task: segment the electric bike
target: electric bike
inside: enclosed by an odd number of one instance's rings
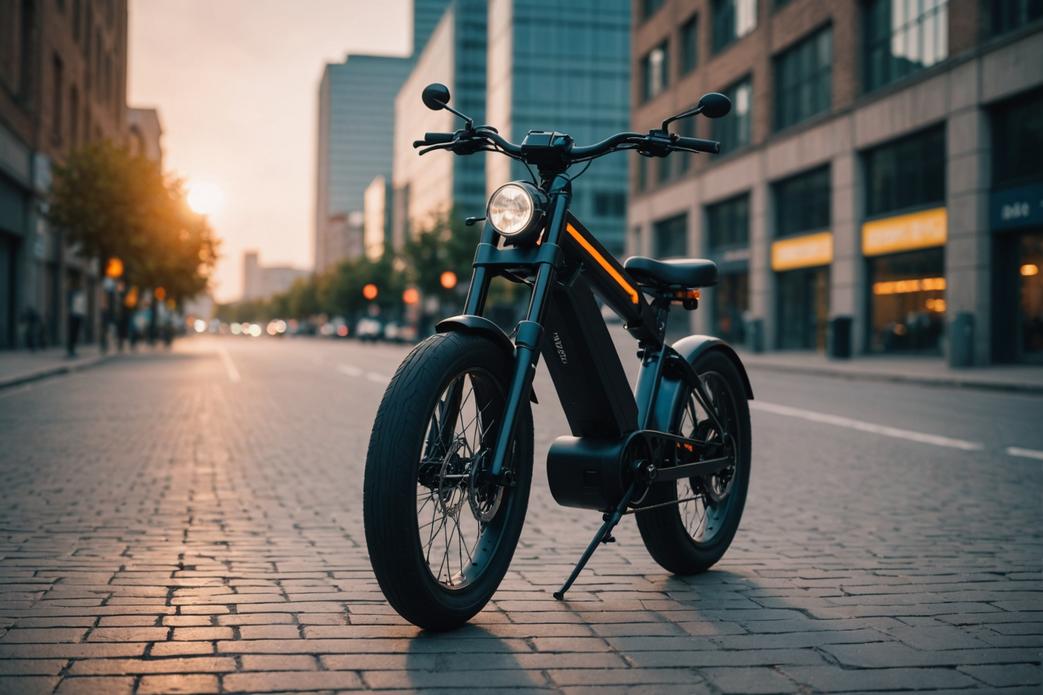
[[[564,132],[530,131],[519,145],[449,107],[450,91],[442,84],[425,87],[421,101],[432,110],[446,109],[465,121],[454,133],[430,133],[412,144],[422,155],[443,149],[462,156],[491,151],[524,162],[534,180],[508,182],[491,195],[484,218],[469,218],[467,223],[484,222],[463,313],[438,322],[435,335],[417,345],[398,368],[381,401],[370,438],[364,481],[364,527],[371,564],[384,595],[400,616],[422,628],[444,631],[461,625],[484,608],[506,573],[523,526],[533,470],[533,378],[540,356],[544,359],[572,435],[556,438],[547,454],[547,475],[553,498],[561,505],[600,511],[603,522],[555,598],[561,601],[599,544],[613,542],[612,531],[624,515],[634,514],[646,550],[668,572],[685,575],[706,571],[724,555],[739,526],[749,483],[751,447],[748,401],[753,396],[747,374],[734,350],[718,338],[696,335],[665,343],[667,316],[671,308],[696,309],[701,289],[717,283],[717,267],[711,260],[632,257],[620,264],[569,210],[573,181],[593,159],[627,149],[652,158],[675,153],[718,153],[719,142],[669,133],[670,122],[699,115],[718,119],[730,111],[730,100],[718,93],[704,94],[696,107],[671,117],[649,133],[621,132],[593,145],[579,146]],[[483,315],[490,283],[498,275],[531,288],[527,312],[509,334]],[[641,372],[632,391],[594,295],[623,318],[625,330],[637,341]]]

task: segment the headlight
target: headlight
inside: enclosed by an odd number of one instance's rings
[[[488,220],[496,231],[512,243],[518,243],[533,238],[539,230],[545,206],[546,196],[541,190],[525,182],[512,182],[502,186],[494,192],[489,201],[487,211]]]

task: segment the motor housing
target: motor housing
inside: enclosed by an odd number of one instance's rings
[[[565,436],[557,438],[550,447],[547,460],[548,481],[554,498],[561,506],[608,511],[614,509],[626,492],[633,479],[635,461],[648,459],[646,442],[637,432],[617,439]]]

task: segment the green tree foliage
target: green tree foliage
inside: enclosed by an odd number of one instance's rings
[[[206,219],[189,210],[181,182],[165,177],[157,163],[108,142],[97,142],[74,151],[54,169],[48,215],[51,223],[63,230],[67,240],[78,245],[81,254],[103,261],[116,256],[122,261],[127,284],[145,287],[164,287],[168,297],[178,300],[189,298],[205,289],[217,258],[218,243]]]

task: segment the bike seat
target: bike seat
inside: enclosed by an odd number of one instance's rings
[[[659,260],[641,256],[634,256],[626,259],[623,266],[639,283],[690,288],[707,287],[716,285],[718,277],[716,262],[706,259],[681,259]]]

